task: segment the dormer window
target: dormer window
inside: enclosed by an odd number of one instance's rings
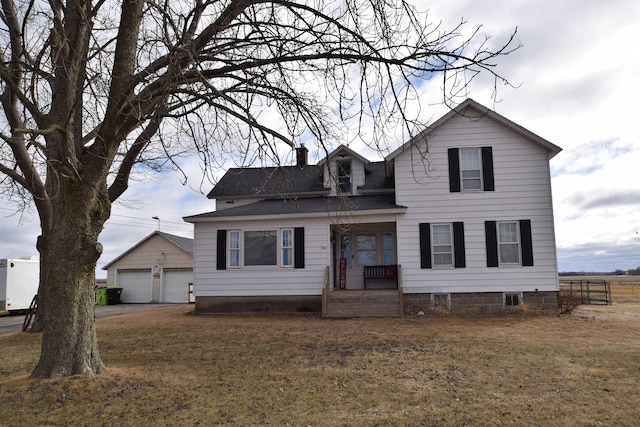
[[[337,176],[339,189],[339,193],[348,194],[352,192],[351,173],[351,160],[337,160],[336,162]]]

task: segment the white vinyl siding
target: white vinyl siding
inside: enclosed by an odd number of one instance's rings
[[[329,218],[326,214],[315,217],[296,218],[288,217],[264,219],[237,219],[231,223],[216,221],[195,223],[194,262],[194,293],[196,297],[209,296],[321,295],[326,276],[327,269],[331,261],[331,226],[336,218]],[[217,230],[222,229],[232,230],[265,229],[294,229],[298,227],[304,227],[305,264],[304,268],[282,268],[278,266],[260,266],[221,270],[216,270],[216,248]],[[354,216],[349,219],[361,223],[393,222],[396,218],[395,214],[382,214],[363,217]],[[361,270],[358,277],[362,278]]]
[[[509,291],[557,291],[557,269],[548,152],[540,146],[511,131],[489,118],[470,120],[462,116],[455,116],[428,135],[428,154],[424,145],[414,146],[395,157],[396,204],[408,207],[407,214],[397,216],[397,261],[401,266],[404,293],[494,292]],[[485,221],[511,221],[522,218],[531,219],[534,266],[529,267],[498,269],[487,268],[485,233]],[[464,221],[466,267],[462,269],[421,269],[419,240],[417,234],[420,223],[437,224]],[[463,148],[492,147],[495,191],[451,193],[448,171],[448,148]]]
[[[228,223],[224,228],[241,230],[279,229],[286,226],[288,230],[298,227],[304,227],[305,261],[305,268],[281,268],[279,264],[273,265],[242,266],[239,268],[216,270],[216,244],[217,230],[222,227],[218,222],[195,223],[194,262],[194,296],[253,296],[276,295],[317,295],[321,293],[330,256],[329,225],[315,220],[297,220],[289,218],[267,222],[263,220],[251,221],[235,221],[232,228]]]

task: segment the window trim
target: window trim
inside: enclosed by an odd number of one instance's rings
[[[461,192],[469,193],[480,192],[484,191],[484,185],[483,156],[482,149],[477,147],[465,147],[459,149],[458,153],[459,157],[460,188]],[[477,152],[478,169],[464,169],[462,155],[463,157],[463,152]],[[480,183],[479,188],[465,188],[465,179],[470,182],[471,178],[466,178],[463,176],[465,171],[478,171],[478,178],[472,178],[474,181],[479,179]]]
[[[496,221],[496,237],[498,256],[498,266],[522,266],[522,240],[520,232],[520,226],[519,221],[515,220],[510,220],[508,221]],[[516,242],[502,242],[500,238],[501,237],[500,230],[500,224],[515,224],[516,229],[515,230]],[[517,251],[516,251],[518,258],[518,262],[502,262],[502,249],[503,245],[514,245],[515,243],[517,246]]]
[[[225,246],[225,257],[226,255],[225,267],[229,269],[247,269],[292,268],[304,268],[304,261],[298,259],[301,255],[304,259],[304,248],[298,245],[304,245],[304,237],[301,235],[303,228],[287,227],[282,228],[255,228],[226,230],[224,234]],[[245,245],[245,232],[264,232],[266,231],[276,231],[276,264],[250,265],[245,265],[245,257],[244,253]],[[291,255],[290,264],[284,264],[284,249],[291,249]],[[290,246],[285,247],[283,242],[285,230],[290,232]],[[234,241],[232,237],[233,233],[238,235],[238,247],[232,248],[231,246]],[[233,257],[231,252],[237,252],[238,266],[232,263]]]
[[[451,225],[453,252],[452,268],[466,268],[466,256],[465,241],[464,222],[456,221],[451,222],[443,222],[434,224],[447,224]],[[420,269],[430,269],[434,268],[433,264],[432,231],[431,223],[419,223],[418,236],[419,240],[420,264]],[[439,269],[448,267],[439,265]]]
[[[523,292],[504,292],[503,295],[503,304],[504,308],[508,309],[509,308],[514,308],[520,305],[524,305],[523,298]],[[507,304],[507,301],[508,297],[512,297],[516,295],[518,303],[514,305],[511,300],[511,304]]]
[[[243,234],[242,230],[233,229],[235,230],[227,230],[227,246],[226,248],[227,252],[227,267],[233,269],[240,268],[243,264]],[[231,248],[232,240],[232,234],[237,234],[238,248]],[[238,265],[234,265],[231,261],[235,258],[232,255],[232,251],[238,253],[237,258]]]
[[[455,252],[453,231],[453,227],[452,223],[432,223],[430,228],[431,236],[430,243],[431,241],[431,264],[434,269],[445,269],[454,268],[455,264]],[[450,251],[448,252],[436,252],[435,247],[438,246],[446,246],[444,245],[436,245],[434,235],[434,227],[438,226],[447,226],[449,230],[449,245]],[[447,264],[440,264],[436,263],[436,254],[450,254],[451,258],[451,262]]]
[[[488,192],[495,191],[495,183],[493,157],[493,146],[483,146],[480,147],[449,148],[447,151],[449,174],[449,192],[454,193],[458,193],[462,192],[462,180],[460,166],[460,150],[471,149],[479,149],[480,153],[481,181],[481,188],[478,190],[463,190],[467,193]]]
[[[295,265],[295,255],[294,232],[295,234],[294,228],[280,228],[279,231],[279,253],[280,255],[279,266],[285,268],[293,268]],[[285,265],[285,257],[284,253],[287,248],[290,252],[290,263]],[[285,246],[285,241],[284,237],[286,232],[290,233],[289,240],[290,244],[287,246]]]

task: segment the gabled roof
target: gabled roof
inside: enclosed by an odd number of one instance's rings
[[[432,132],[455,116],[466,115],[470,109],[481,115],[492,119],[514,132],[535,143],[548,150],[550,154],[549,159],[559,153],[562,149],[512,121],[490,109],[469,98],[443,116],[419,134],[401,146],[386,157],[387,162],[394,159],[397,156],[409,148],[418,141],[422,140],[422,137]]]
[[[250,168],[233,168],[228,170],[207,196],[211,199],[229,197],[250,197],[254,196],[265,197],[283,197],[287,195],[294,194],[299,196],[307,194],[328,193],[328,189],[323,188],[322,168],[315,165],[307,165],[302,167],[298,166],[264,167]]]
[[[366,158],[343,144],[341,144],[324,158],[318,162],[318,166],[322,166],[328,161],[332,159],[337,156],[341,156],[348,155],[359,160],[367,167],[371,162],[371,161]]]
[[[342,145],[317,165],[268,167],[258,167],[236,168],[229,169],[214,187],[207,196],[210,199],[256,197],[268,199],[273,198],[291,198],[312,197],[329,194],[329,189],[324,187],[323,182],[324,169],[322,165],[332,156],[346,153],[364,162],[366,166],[365,175],[365,185],[357,187],[362,190],[394,190],[394,180],[386,175],[385,162],[372,162]]]
[[[202,219],[221,218],[228,219],[232,217],[261,216],[278,215],[276,216],[324,213],[362,212],[367,211],[392,211],[396,213],[403,212],[407,208],[395,204],[393,195],[370,195],[366,196],[340,197],[323,197],[292,199],[272,199],[226,209],[190,216],[182,218],[187,222],[197,222]]]
[[[112,265],[136,249],[144,243],[153,237],[158,235],[177,246],[185,252],[189,254],[193,254],[193,239],[174,235],[166,233],[159,231],[155,231],[149,235],[107,264],[101,269],[106,270]]]

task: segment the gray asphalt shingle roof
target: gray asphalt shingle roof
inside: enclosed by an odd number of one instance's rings
[[[290,166],[255,168],[233,168],[228,170],[207,196],[209,199],[244,196],[256,196],[268,198],[282,198],[308,195],[329,194],[329,189],[323,187],[323,167],[316,165],[307,165],[303,167]],[[365,185],[359,188],[370,190],[395,188],[393,178],[386,177],[385,162],[370,162],[365,173]]]
[[[370,196],[338,197],[322,197],[291,199],[272,199],[241,206],[185,217],[184,220],[188,222],[193,219],[206,218],[222,218],[240,216],[271,215],[292,215],[308,213],[333,212],[350,212],[372,210],[405,209],[405,207],[394,204],[394,195],[372,195]]]
[[[207,196],[211,199],[222,197],[247,196],[282,197],[289,195],[299,195],[317,192],[329,192],[323,187],[322,168],[315,165],[308,165],[303,167],[295,166],[290,166],[255,168],[233,168],[228,170]]]

